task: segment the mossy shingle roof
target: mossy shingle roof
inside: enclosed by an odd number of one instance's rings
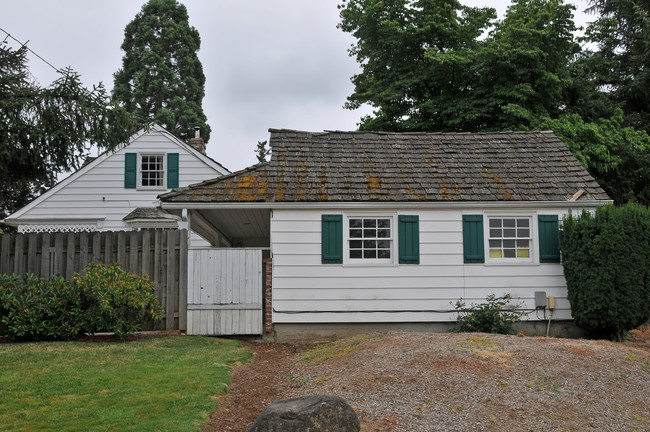
[[[438,133],[328,132],[317,133],[270,129],[272,156],[270,161],[215,179],[209,180],[161,195],[162,200],[168,202],[349,202],[376,201],[399,202],[486,201],[568,201],[581,189],[580,200],[608,200],[608,196],[559,139],[551,132]]]

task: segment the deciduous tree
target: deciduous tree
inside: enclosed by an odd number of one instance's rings
[[[361,65],[362,72],[352,78],[356,90],[348,99],[347,108],[356,108],[366,102],[376,108],[373,116],[362,119],[361,129],[452,131],[500,130],[527,127],[537,118],[557,114],[563,105],[562,94],[571,81],[567,65],[580,48],[574,39],[573,6],[564,4],[562,0],[514,0],[502,21],[496,22],[494,9],[465,7],[455,0],[442,1],[430,0],[387,2],[376,0],[348,0],[340,6],[341,23],[340,28],[356,37],[357,41],[351,51]],[[490,33],[482,39],[491,26]]]

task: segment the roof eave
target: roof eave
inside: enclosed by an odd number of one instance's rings
[[[581,200],[579,201],[448,201],[402,202],[396,201],[336,202],[332,201],[316,202],[312,201],[306,202],[182,202],[161,202],[161,207],[166,210],[191,209],[257,209],[261,208],[272,209],[329,209],[334,208],[349,209],[353,208],[368,209],[396,208],[411,209],[478,209],[518,208],[531,209],[535,208],[556,209],[581,208],[595,207],[613,203],[613,200]]]

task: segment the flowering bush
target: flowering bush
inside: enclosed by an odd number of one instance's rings
[[[164,314],[154,293],[154,287],[147,275],[141,277],[120,268],[119,264],[116,263],[108,267],[101,264],[91,264],[83,275],[75,274],[73,284],[83,293],[84,301],[88,314],[86,332],[91,333],[102,331],[113,332],[119,336],[139,331],[142,322],[160,320]]]
[[[512,334],[516,333],[515,323],[519,321],[522,313],[515,310],[507,305],[512,298],[509,293],[501,297],[497,297],[493,294],[486,297],[487,303],[474,304],[470,307],[466,307],[466,304],[461,299],[456,302],[455,307],[458,312],[457,325],[457,330],[461,332],[479,332],[505,334]]]

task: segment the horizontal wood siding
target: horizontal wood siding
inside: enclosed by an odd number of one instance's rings
[[[117,261],[123,269],[140,275],[147,275],[154,283],[155,293],[166,312],[164,320],[155,325],[155,329],[186,330],[187,256],[187,230],[143,230],[137,232],[53,233],[24,234],[8,233],[0,235],[0,274],[13,274],[25,277],[28,273],[44,278],[56,275],[71,280],[75,273],[83,273],[90,263],[99,263],[109,265]],[[154,328],[143,328],[149,331]]]
[[[456,317],[454,303],[461,298],[468,304],[485,302],[486,297],[491,294],[501,295],[508,293],[514,297],[513,302],[525,309],[535,309],[535,291],[543,291],[556,297],[555,319],[571,319],[562,265],[558,264],[463,264],[462,212],[457,210],[420,211],[389,209],[386,214],[406,214],[419,216],[420,236],[420,264],[368,266],[359,265],[321,264],[321,215],[342,213],[336,210],[276,210],[271,221],[273,262],[273,323],[454,321]],[[533,311],[525,319],[538,319]]]
[[[124,166],[126,153],[179,153],[179,186],[184,186],[221,175],[226,171],[209,165],[164,135],[154,131],[142,135],[125,147],[108,155],[100,162],[74,177],[63,187],[56,190],[37,205],[26,211],[20,218],[27,219],[66,219],[73,215],[75,219],[82,218],[103,218],[98,229],[107,231],[129,229],[129,225],[121,219],[138,207],[154,207],[158,196],[169,189],[148,190],[128,189],[124,187]]]

